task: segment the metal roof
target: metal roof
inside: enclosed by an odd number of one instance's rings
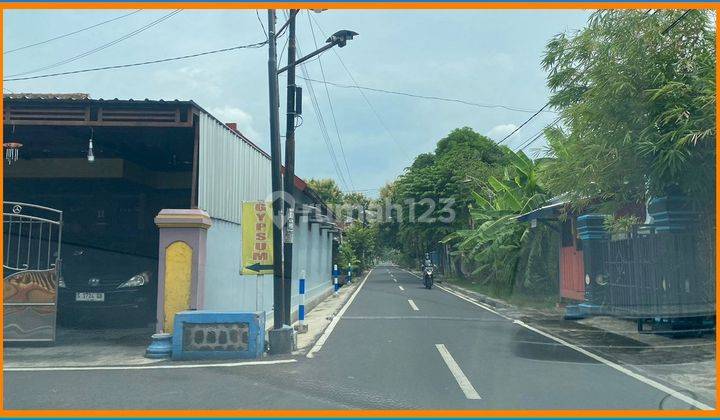
[[[220,123],[230,132],[242,141],[246,143],[265,157],[270,160],[270,155],[239,131],[230,127],[192,100],[186,100],[174,99],[170,100],[158,99],[121,99],[117,98],[109,99],[99,98],[95,99],[90,97],[89,93],[12,93],[8,94],[3,94],[3,100],[8,100],[21,102],[74,103],[94,103],[116,105],[160,105],[177,104],[191,106]],[[334,213],[327,206],[315,191],[310,188],[302,178],[295,176],[295,187],[302,191],[314,201],[320,203],[334,218]]]

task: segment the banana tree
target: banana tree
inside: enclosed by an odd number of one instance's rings
[[[504,176],[500,179],[491,176],[488,180],[490,188],[487,197],[477,192],[473,192],[474,203],[470,210],[470,215],[474,222],[474,228],[454,232],[445,238],[443,242],[455,244],[456,254],[462,254],[477,264],[474,274],[484,274],[487,282],[511,291],[516,275],[522,247],[528,242],[529,229],[527,225],[516,221],[517,216],[541,206],[547,199],[548,195],[538,182],[537,171],[539,164],[520,152],[508,152],[510,164],[505,170]]]

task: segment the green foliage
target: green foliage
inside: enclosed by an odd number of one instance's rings
[[[500,167],[506,160],[507,148],[501,147],[488,138],[477,133],[470,128],[465,127],[454,130],[447,136],[439,141],[434,153],[427,153],[417,156],[412,165],[393,183],[386,186],[380,193],[380,205],[384,206],[389,202],[401,207],[402,218],[397,216],[397,211],[392,213],[390,218],[381,222],[379,228],[379,236],[382,245],[399,249],[404,256],[403,260],[413,261],[425,253],[438,247],[440,241],[451,232],[469,226],[469,214],[468,207],[473,201],[471,193],[472,189],[485,187],[488,176],[501,173]]]
[[[632,10],[603,10],[592,15],[586,28],[571,35],[559,34],[548,42],[543,64],[548,71],[548,85],[553,92],[550,102],[560,113],[563,128],[551,129],[547,136],[551,155],[555,158],[548,163],[542,175],[549,189],[556,194],[565,193],[579,207],[593,200],[605,203],[605,209],[611,211],[630,203],[644,203],[648,197],[665,195],[669,188],[675,188],[704,206],[710,207],[714,191],[715,151],[715,31],[707,11],[693,10],[665,35],[663,31],[682,14],[684,10],[657,10],[653,14]]]
[[[610,216],[606,217],[603,223],[604,228],[611,234],[620,233],[627,233],[631,231],[633,227],[639,225],[641,221],[637,216],[632,215],[628,216],[620,217]]]
[[[377,255],[377,247],[378,243],[377,236],[378,230],[376,225],[366,226],[361,223],[355,223],[346,229],[343,235],[343,240],[339,248],[339,263],[342,268],[352,268],[357,271],[362,271],[370,267]]]
[[[327,179],[310,179],[307,183],[310,188],[315,191],[324,202],[329,205],[337,205],[342,203],[343,199],[343,193],[334,180],[329,178]]]
[[[536,247],[544,242],[544,236],[531,233],[529,224],[516,221],[517,216],[540,206],[549,198],[546,191],[538,182],[538,163],[534,162],[521,151],[517,153],[508,152],[509,163],[501,179],[490,176],[488,180],[491,192],[488,198],[477,192],[472,192],[475,202],[470,211],[475,228],[459,230],[447,236],[443,241],[455,244],[459,252],[475,262],[478,266],[474,274],[479,274],[498,289],[509,291],[514,288],[524,248],[530,250],[527,259],[541,253],[543,249],[527,248],[532,244]],[[522,283],[530,289],[531,283],[550,280],[545,276],[538,278],[524,278]],[[545,234],[546,227],[540,227],[536,229]],[[532,237],[537,237],[536,242],[532,242]]]

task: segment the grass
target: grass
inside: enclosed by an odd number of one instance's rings
[[[442,280],[450,284],[458,286],[496,299],[500,299],[514,306],[523,308],[544,309],[551,309],[555,308],[559,297],[550,295],[530,295],[513,292],[507,288],[503,288],[487,284],[473,278],[463,278],[453,275],[442,276]]]

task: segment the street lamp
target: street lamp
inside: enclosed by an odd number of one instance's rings
[[[279,130],[278,75],[287,71],[287,110],[285,156],[284,191],[286,197],[294,198],[294,187],[295,121],[300,109],[295,96],[301,94],[295,83],[295,70],[296,66],[335,46],[344,47],[348,41],[359,35],[355,32],[347,30],[338,31],[329,38],[326,45],[299,59],[296,59],[296,33],[295,26],[298,9],[291,10],[288,20],[279,31],[275,32],[275,10],[268,10],[269,58],[268,63],[269,77],[272,177],[273,193],[279,192],[281,176],[280,171],[280,135]],[[290,315],[293,238],[292,223],[285,223],[279,209],[281,203],[276,200],[273,204],[274,231],[273,235],[274,283],[273,293],[274,301],[274,328],[269,332],[270,350],[273,355],[292,352],[291,340]],[[277,36],[287,25],[288,31],[288,65],[277,70]],[[284,215],[289,219],[294,217],[294,209],[286,202]],[[283,236],[279,228],[278,223],[286,228]]]
[[[292,66],[294,67],[328,50],[336,45],[341,48],[345,46],[348,40],[352,40],[354,37],[360,35],[356,32],[348,30],[340,30],[329,37],[326,41],[326,45],[307,55],[299,59],[292,61],[290,60],[290,56],[288,56],[288,65],[277,70],[278,75],[288,70]],[[294,31],[292,30],[294,26],[294,15],[291,14],[290,30],[291,29],[289,34],[293,35],[289,42],[289,46],[294,44]]]

